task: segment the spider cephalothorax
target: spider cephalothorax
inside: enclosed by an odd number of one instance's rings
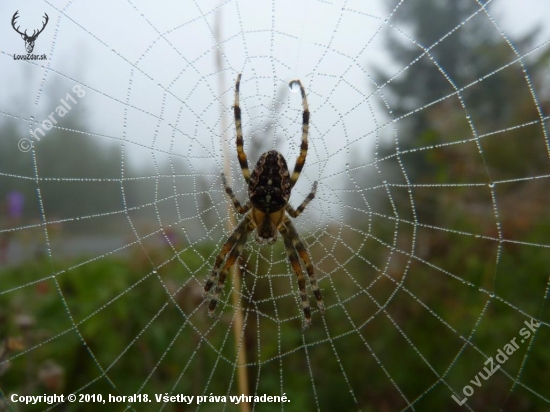
[[[315,197],[317,182],[313,183],[312,190],[299,207],[295,209],[288,203],[292,189],[296,182],[305,163],[308,145],[309,110],[305,90],[300,81],[296,80],[291,82],[299,85],[301,93],[303,109],[302,132],[302,139],[299,156],[291,176],[285,158],[279,152],[272,150],[262,154],[251,174],[248,168],[248,161],[243,148],[243,140],[239,99],[239,93],[241,74],[239,74],[236,83],[234,113],[237,136],[236,140],[238,157],[244,178],[248,186],[248,201],[242,207],[222,173],[222,179],[226,192],[230,197],[237,212],[244,215],[244,217],[227,240],[217,257],[211,274],[204,287],[205,297],[217,281],[209,306],[209,314],[214,312],[228,272],[240,254],[251,231],[256,230],[256,240],[261,244],[270,244],[276,241],[277,233],[281,233],[290,263],[297,277],[305,320],[304,326],[308,327],[311,322],[311,311],[307,294],[301,260],[305,266],[319,310],[324,311],[322,296],[317,283],[309,254],[288,216],[295,218],[301,214],[309,202]]]

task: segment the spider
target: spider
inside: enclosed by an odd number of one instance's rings
[[[299,207],[295,209],[288,203],[292,189],[299,177],[305,162],[308,146],[309,110],[305,90],[300,81],[296,80],[290,83],[299,85],[302,99],[303,113],[301,149],[291,176],[285,158],[277,151],[273,150],[262,153],[251,174],[248,167],[248,160],[243,148],[243,140],[239,94],[241,74],[238,74],[235,87],[234,115],[236,130],[236,142],[238,158],[244,179],[248,186],[248,199],[243,207],[235,196],[223,173],[221,177],[226,192],[232,201],[236,211],[244,216],[227,240],[216,258],[211,274],[204,287],[205,299],[218,279],[209,304],[209,314],[213,315],[228,272],[243,250],[249,233],[256,229],[256,241],[262,245],[275,243],[278,231],[282,236],[290,263],[297,276],[304,317],[304,329],[311,325],[311,310],[306,289],[306,283],[300,260],[304,263],[319,310],[324,313],[323,299],[314,274],[314,270],[309,253],[288,216],[295,218],[299,216],[314,197],[317,189],[317,180],[313,184],[311,191]]]

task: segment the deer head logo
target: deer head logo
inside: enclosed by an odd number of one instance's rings
[[[41,29],[39,30],[34,30],[31,36],[27,35],[27,29],[23,32],[19,31],[20,26],[15,26],[18,15],[18,11],[16,11],[12,19],[12,26],[17,33],[21,35],[21,36],[25,42],[26,52],[31,54],[34,48],[35,42],[39,34],[43,31],[47,24],[49,20],[48,14],[44,13],[45,20]]]

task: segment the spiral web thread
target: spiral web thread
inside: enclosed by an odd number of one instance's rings
[[[111,133],[95,131],[94,126],[81,130],[53,126],[81,137],[116,143],[120,154],[120,175],[107,178],[42,175],[38,149],[48,141],[34,142],[30,153],[33,175],[14,175],[0,170],[0,175],[35,184],[40,222],[0,230],[3,234],[41,230],[52,274],[0,292],[9,296],[45,280],[53,281],[70,325],[35,345],[9,357],[5,362],[27,357],[69,334],[75,334],[100,372],[75,393],[92,391],[98,381],[107,381],[113,393],[124,395],[109,374],[167,312],[175,313],[173,337],[141,377],[135,394],[147,391],[165,357],[185,344],[185,355],[176,366],[176,378],[161,391],[177,395],[185,381],[192,380],[204,351],[214,355],[214,362],[202,362],[206,378],[200,392],[187,395],[209,395],[219,383],[227,389],[219,395],[239,394],[236,369],[248,368],[252,395],[262,395],[264,382],[278,379],[279,395],[286,393],[291,401],[280,408],[291,411],[295,394],[288,386],[289,362],[302,361],[310,384],[300,389],[315,410],[328,410],[319,391],[319,381],[334,378],[347,390],[341,396],[358,409],[366,407],[362,394],[371,383],[353,371],[369,358],[378,378],[390,383],[402,410],[414,410],[438,388],[461,399],[463,383],[452,380],[452,369],[472,360],[465,353],[478,353],[471,376],[493,352],[476,342],[474,335],[487,326],[484,322],[492,305],[501,305],[522,320],[535,318],[542,324],[536,333],[547,334],[548,322],[542,318],[548,293],[548,278],[535,299],[538,313],[464,278],[452,268],[443,268],[421,256],[421,229],[491,243],[495,247],[493,286],[499,282],[499,265],[504,247],[548,249],[550,244],[508,238],[501,226],[498,186],[549,179],[545,172],[494,181],[481,144],[485,138],[519,129],[537,127],[544,138],[543,146],[550,157],[548,121],[526,68],[525,59],[548,49],[549,39],[521,53],[503,31],[485,3],[478,2],[478,11],[431,45],[422,45],[391,19],[401,8],[403,0],[388,14],[374,14],[356,4],[310,1],[302,12],[283,2],[272,2],[265,16],[252,21],[252,4],[230,0],[220,4],[193,2],[176,19],[137,1],[126,1],[119,17],[120,25],[144,30],[151,40],[139,51],[122,47],[124,40],[131,44],[130,34],[96,27],[101,16],[77,0],[65,3],[44,1],[51,17],[49,61],[23,63],[40,76],[33,104],[37,119],[43,103],[43,88],[53,79],[84,86],[88,98],[116,111]],[[281,151],[291,165],[298,154],[301,116],[300,96],[288,90],[288,81],[300,76],[307,90],[311,110],[310,147],[306,165],[290,201],[296,207],[307,194],[313,180],[320,180],[317,196],[295,223],[312,256],[325,298],[326,317],[313,308],[313,326],[303,332],[296,280],[282,248],[260,248],[250,238],[240,263],[244,280],[238,291],[228,279],[214,320],[206,319],[206,303],[184,308],[176,299],[182,293],[199,295],[217,253],[227,237],[228,203],[219,178],[224,162],[221,141],[227,141],[234,191],[242,202],[246,194],[235,153],[232,113],[233,85],[237,73],[243,73],[241,93],[245,147],[252,165],[256,158],[250,152],[255,143]],[[430,59],[453,91],[398,118],[383,94],[388,83],[377,84],[364,62],[385,31],[392,31],[419,49],[419,57],[395,71],[388,84],[423,59]],[[470,19],[486,18],[514,53],[515,58],[466,85],[456,86],[430,52],[458,31],[468,30]],[[137,249],[151,270],[132,286],[98,303],[88,315],[77,320],[57,279],[83,267]],[[151,279],[166,294],[164,303],[110,362],[101,361],[101,346],[90,348],[81,326]],[[501,129],[479,132],[464,93],[503,71],[519,65],[538,117],[526,123],[505,125]],[[489,195],[495,228],[494,235],[424,223],[418,216],[416,193],[420,189],[481,188]],[[67,267],[52,245],[51,226],[116,217],[126,221],[130,230],[124,244]],[[485,170],[487,182],[414,183],[408,176],[407,162],[412,154],[475,144],[478,164]],[[41,193],[50,182],[115,184],[120,186],[121,209],[61,218],[49,216]],[[401,150],[400,123],[425,110],[452,100],[459,102],[471,134],[460,140]],[[454,287],[465,288],[482,303],[475,319],[466,326],[445,319],[406,281],[412,264]],[[439,329],[459,342],[445,368],[435,364],[410,335],[404,321],[391,310],[400,300],[429,313]],[[413,394],[402,386],[394,364],[373,345],[371,325],[382,320],[399,336],[403,346],[429,372],[423,390]],[[60,64],[59,41],[68,33],[75,35],[99,56],[80,77]],[[550,403],[550,392],[522,380],[522,372],[528,363],[534,339],[525,346],[516,367],[501,367],[500,377],[508,380],[508,398],[519,390],[543,403]],[[240,343],[248,336],[254,348],[247,356],[247,365],[241,365],[231,337],[236,312],[230,295],[236,292],[245,318]],[[126,196],[127,185],[139,180],[156,182],[152,202],[131,205]],[[349,17],[369,27],[370,35],[353,38],[354,54],[349,54],[340,41]],[[121,89],[114,90],[93,75],[104,54],[121,69],[112,75]],[[307,21],[316,13],[329,11],[335,17],[312,42]],[[143,176],[127,176],[127,163],[135,160],[153,165],[154,173]],[[162,261],[152,256],[150,238],[162,237],[172,254]],[[157,226],[144,231],[134,219],[135,211],[152,210]],[[32,127],[38,123],[24,111],[1,110],[3,116]],[[381,192],[393,213],[384,214],[371,205],[367,195]],[[364,256],[363,250],[374,241],[385,255],[380,266]],[[391,135],[396,152],[379,158],[380,140]],[[402,188],[411,208],[403,217],[394,190]],[[311,361],[321,349],[333,367],[330,373]],[[184,276],[179,277],[175,288],[166,281],[167,268],[176,265]],[[394,161],[402,180],[393,183],[383,167]],[[345,342],[358,341],[357,364],[351,364]],[[345,215],[350,212],[364,217],[366,226],[354,225]],[[389,294],[377,296],[377,284],[383,280],[391,284]],[[375,234],[376,225],[389,226],[392,234],[386,238]],[[203,261],[194,269],[185,259],[192,251]],[[155,89],[150,101],[139,94],[142,84]],[[374,171],[380,183],[360,179],[367,170]],[[360,314],[352,311],[358,301],[372,306]],[[215,35],[216,13],[223,15],[221,34]],[[159,187],[165,183],[173,187],[172,195],[162,196]],[[16,65],[9,52],[2,52],[3,65]],[[185,242],[176,244],[166,230],[173,229]],[[355,292],[342,292],[342,282],[354,286]],[[220,75],[225,79],[221,96],[216,85]],[[350,203],[349,195],[358,195],[364,203]],[[206,254],[201,246],[209,242],[216,246]],[[149,406],[128,404],[126,409],[141,410]],[[161,170],[160,163],[168,158],[170,171]],[[190,183],[183,192],[178,185],[182,178]],[[353,152],[369,153],[353,162]],[[171,215],[162,209],[167,203],[174,207]],[[277,335],[266,337],[262,332],[273,329]],[[393,356],[399,357],[400,346],[394,345]],[[157,404],[157,409],[170,408],[169,404]],[[189,41],[195,31],[200,40]],[[182,173],[177,162],[186,164]],[[498,348],[508,341],[501,337]],[[206,403],[196,409],[209,409]]]

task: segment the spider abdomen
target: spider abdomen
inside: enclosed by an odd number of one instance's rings
[[[280,153],[274,150],[262,154],[250,176],[249,193],[249,199],[254,207],[265,213],[273,213],[278,211],[285,207],[288,202],[290,195],[290,177],[286,161]]]

